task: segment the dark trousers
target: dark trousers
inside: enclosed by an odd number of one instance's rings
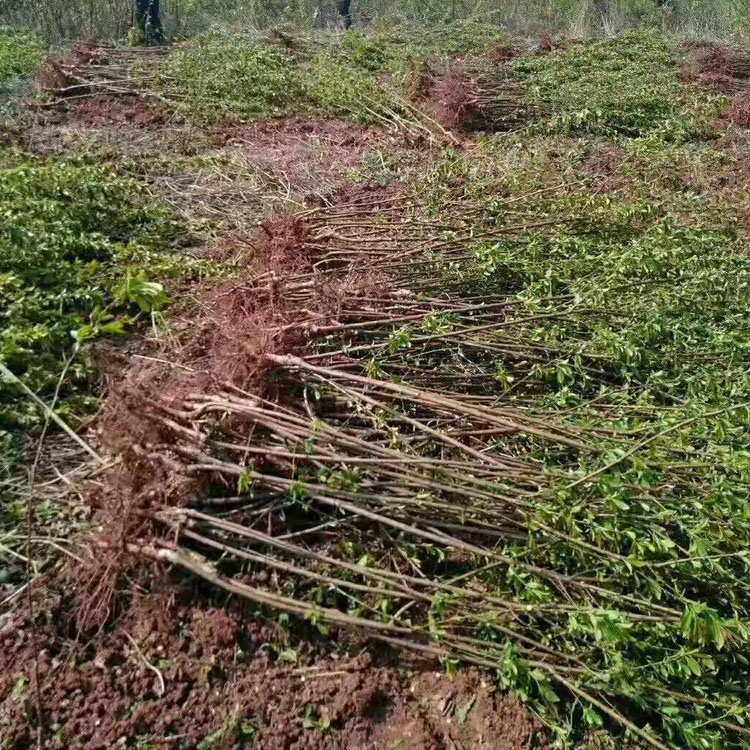
[[[352,22],[351,14],[350,12],[351,0],[338,0],[337,4],[338,8],[338,12],[342,19],[345,30],[351,28]]]
[[[146,42],[154,42],[159,43],[163,41],[163,30],[160,18],[160,0],[136,0],[136,24],[143,34]]]

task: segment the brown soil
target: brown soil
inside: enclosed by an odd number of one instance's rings
[[[394,139],[383,131],[342,120],[300,117],[281,120],[268,119],[241,126],[223,126],[214,128],[209,132],[212,147],[240,151],[252,167],[264,173],[269,180],[278,184],[287,191],[289,199],[312,204],[328,204],[340,198],[340,192],[354,181],[365,183],[377,181],[378,173],[387,171],[387,165],[380,159],[380,154],[394,151]]]
[[[355,636],[321,638],[305,624],[293,631],[272,620],[263,620],[237,601],[206,604],[210,594],[164,581],[165,594],[137,595],[115,626],[91,638],[75,638],[71,609],[58,582],[49,594],[34,596],[34,629],[22,598],[17,599],[15,610],[0,616],[0,734],[8,750],[22,750],[36,745],[38,702],[41,698],[46,747],[88,750],[121,747],[169,749],[258,747],[270,750],[376,749],[435,750],[462,748],[517,750],[547,746],[541,724],[515,698],[496,692],[490,677],[470,668],[451,677],[435,671],[436,665],[402,658],[380,643],[367,643]],[[38,694],[35,679],[36,668],[40,678]]]
[[[125,95],[121,96],[112,96],[90,97],[79,100],[71,106],[70,117],[76,123],[84,126],[93,127],[118,126],[128,125],[138,128],[155,127],[163,124],[166,119],[165,113],[152,105],[138,95]]]
[[[734,96],[729,107],[723,116],[728,122],[743,128],[750,128],[750,92],[745,91]]]

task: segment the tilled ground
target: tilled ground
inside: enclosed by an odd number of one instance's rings
[[[33,596],[34,628],[24,596],[16,598],[14,611],[3,613],[0,623],[0,731],[3,748],[23,749],[36,745],[39,699],[42,704],[46,748],[222,748],[250,746],[277,750],[302,748],[505,749],[543,747],[546,743],[541,724],[513,697],[497,692],[491,679],[470,668],[453,677],[437,671],[437,664],[405,659],[385,645],[356,639],[321,638],[313,631],[297,633],[232,601],[207,604],[206,592],[183,585],[163,594],[138,595],[107,631],[85,637],[77,633],[72,606],[60,582],[45,581],[47,593]],[[34,686],[38,669],[40,692]]]

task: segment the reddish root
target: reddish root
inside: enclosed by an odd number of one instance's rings
[[[497,43],[490,48],[487,54],[489,62],[493,64],[500,65],[504,64],[516,57],[516,52],[512,45],[508,43]]]
[[[315,250],[311,245],[312,238],[310,230],[302,220],[292,217],[274,217],[262,222],[251,243],[255,251],[254,266],[259,270],[287,275],[299,272],[309,266]]]
[[[744,92],[734,97],[728,109],[722,117],[735,125],[744,128],[750,128],[750,93]]]
[[[742,85],[741,79],[750,77],[750,57],[743,53],[720,44],[700,43],[695,42],[684,45],[685,49],[690,52],[690,63],[680,72],[680,77],[683,82],[693,83],[709,89],[724,93],[733,93],[741,89]]]
[[[462,129],[470,129],[472,123],[476,116],[476,94],[474,85],[470,77],[463,71],[461,63],[457,61],[451,65],[433,87],[432,96],[436,102],[439,118],[443,124],[451,128]]]
[[[709,74],[731,77],[734,75],[734,55],[729,49],[721,45],[711,45],[698,48],[693,51],[691,69],[696,75]]]
[[[50,57],[41,67],[37,75],[37,83],[42,91],[54,92],[59,95],[86,93],[87,89],[81,82],[85,79],[86,69],[91,63],[106,64],[106,56],[103,50],[90,41],[78,41],[66,55],[58,55]],[[66,91],[70,86],[75,86],[74,90]]]
[[[127,360],[116,361],[111,351],[101,358],[110,369],[111,394],[97,427],[101,444],[121,461],[109,474],[104,489],[89,494],[101,532],[90,544],[96,552],[81,577],[86,581],[79,598],[77,621],[83,629],[100,628],[117,613],[126,575],[134,562],[133,546],[151,547],[166,532],[150,519],[152,510],[166,506],[179,506],[217,489],[237,492],[232,480],[205,472],[190,473],[185,466],[196,454],[203,450],[205,437],[183,426],[185,412],[193,408],[196,394],[209,394],[237,389],[282,402],[298,395],[296,384],[268,371],[274,366],[270,355],[300,354],[311,345],[315,326],[337,325],[349,310],[359,310],[363,303],[357,298],[368,297],[368,309],[379,304],[389,280],[382,274],[353,269],[346,277],[331,280],[311,273],[313,261],[327,239],[314,235],[309,225],[297,218],[281,217],[264,220],[253,237],[247,262],[254,280],[207,280],[192,291],[199,303],[176,311],[173,334],[179,344],[170,352],[126,367]],[[225,429],[245,434],[244,417],[236,416],[222,423]],[[251,463],[262,467],[262,456]]]
[[[538,36],[536,46],[536,53],[540,55],[546,55],[559,48],[561,45],[552,33],[545,31]]]
[[[290,314],[278,283],[273,279],[264,287],[253,286],[242,283],[231,283],[218,287],[206,306],[206,314],[198,321],[192,356],[196,369],[203,373],[206,379],[218,383],[229,383],[243,389],[263,390],[268,364],[267,355],[298,352],[305,344],[302,328],[294,325],[303,316]]]

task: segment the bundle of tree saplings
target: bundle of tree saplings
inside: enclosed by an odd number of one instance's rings
[[[524,88],[508,66],[480,58],[475,60],[452,62],[440,76],[435,76],[431,94],[438,104],[441,119],[452,128],[467,130],[506,131],[526,125],[541,115],[545,108],[540,100],[533,104],[529,101]]]
[[[127,549],[157,557],[267,608],[304,617],[324,632],[329,626],[354,628],[383,641],[436,656],[451,670],[459,664],[480,665],[529,702],[563,743],[606,728],[640,745],[661,748],[747,747],[750,695],[747,681],[750,530],[748,434],[750,391],[739,329],[747,271],[724,230],[687,230],[647,213],[614,207],[582,211],[523,212],[512,199],[487,205],[467,199],[428,210],[417,200],[382,197],[307,213],[283,237],[268,226],[256,244],[257,274],[215,294],[196,330],[207,333],[198,347],[184,346],[174,362],[178,380],[151,390],[138,409],[151,430],[133,438],[138,460],[173,478],[169,492],[151,492],[144,514],[164,533],[127,540]],[[695,379],[732,380],[714,393]]]

